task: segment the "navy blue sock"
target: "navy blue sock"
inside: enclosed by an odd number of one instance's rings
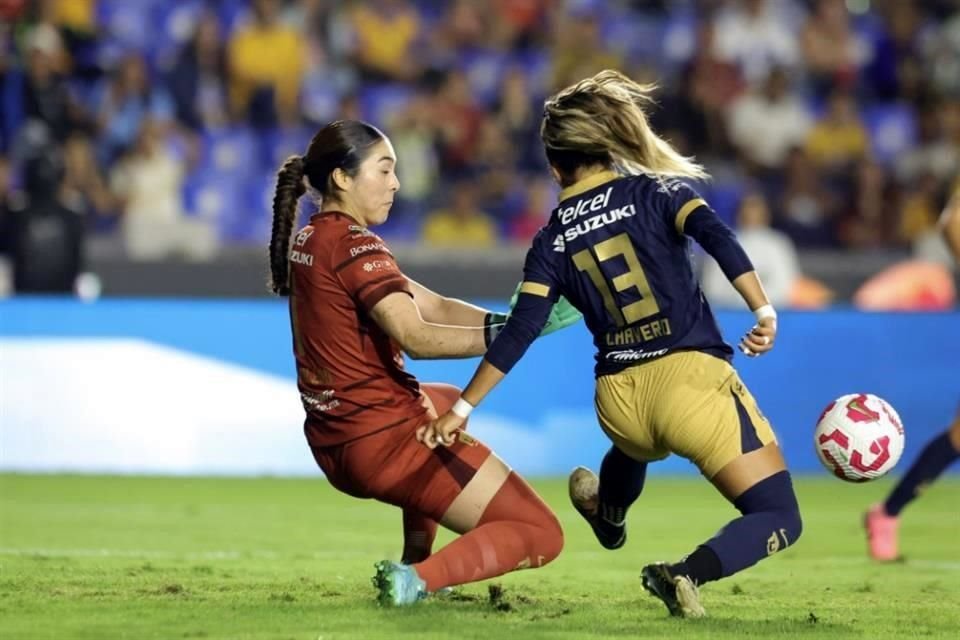
[[[599,474],[599,506],[600,524],[608,523],[618,525],[624,522],[627,510],[639,497],[644,487],[647,467],[647,463],[633,459],[613,445],[603,459]]]
[[[764,558],[793,544],[801,535],[802,523],[797,502],[789,472],[784,470],[761,481],[746,491],[734,501],[734,505],[743,515],[729,523],[710,540],[702,545],[683,561],[671,566],[671,573],[688,575],[698,585],[732,575],[755,564]]]
[[[930,441],[893,490],[884,504],[884,509],[889,516],[897,516],[918,494],[918,490],[934,481],[949,465],[960,457],[960,453],[952,446],[949,430]]]

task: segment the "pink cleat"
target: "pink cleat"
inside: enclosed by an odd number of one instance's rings
[[[864,526],[866,530],[868,541],[868,552],[872,559],[879,561],[893,561],[898,559],[898,533],[899,519],[886,513],[882,504],[876,504],[869,509],[864,517]]]

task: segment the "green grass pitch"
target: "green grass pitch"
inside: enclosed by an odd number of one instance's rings
[[[946,478],[907,509],[902,526],[903,563],[879,566],[866,561],[860,522],[861,511],[890,487],[889,481],[850,486],[828,477],[800,477],[797,484],[805,519],[805,534],[797,546],[741,574],[701,589],[709,619],[692,621],[670,619],[661,604],[641,591],[639,568],[649,561],[677,558],[714,532],[735,513],[702,479],[651,477],[642,498],[629,515],[629,542],[620,552],[603,551],[567,503],[563,479],[538,480],[534,483],[559,515],[566,533],[566,548],[558,560],[542,570],[520,572],[458,590],[454,596],[402,610],[378,609],[370,581],[375,560],[399,554],[399,512],[389,507],[336,494],[322,479],[221,479],[0,475],[0,637],[12,639],[65,638],[225,638],[321,640],[395,638],[675,638],[955,638],[960,625],[960,478]],[[503,590],[491,600],[491,584]]]

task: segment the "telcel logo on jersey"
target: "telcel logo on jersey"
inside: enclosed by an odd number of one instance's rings
[[[567,242],[573,241],[578,237],[591,231],[596,230],[619,220],[635,215],[635,207],[632,203],[611,211],[605,211],[609,204],[609,200],[613,187],[609,187],[605,193],[598,194],[592,198],[580,200],[575,205],[561,209],[558,213],[558,218],[562,225],[567,225],[582,217],[597,211],[601,212],[577,223],[576,226],[564,230],[562,237]],[[560,251],[557,244],[555,240],[554,249]]]

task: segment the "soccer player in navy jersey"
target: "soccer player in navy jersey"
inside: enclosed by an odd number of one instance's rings
[[[688,237],[694,238],[713,256],[758,319],[738,346],[745,355],[755,357],[770,351],[775,342],[777,316],[750,261],[727,226],[682,178],[703,179],[704,169],[679,153],[650,129],[643,110],[653,88],[640,85],[609,69],[570,87],[546,100],[541,135],[553,176],[563,188],[559,203],[527,254],[523,282],[513,314],[490,347],[470,383],[448,413],[417,431],[428,448],[453,442],[467,415],[520,359],[545,322],[552,305],[562,294],[582,313],[596,345],[596,411],[600,425],[613,444],[603,461],[598,476],[580,467],[571,474],[571,498],[604,547],[615,549],[625,543],[625,513],[643,489],[647,464],[675,453],[690,460],[742,514],[678,562],[649,564],[642,569],[643,585],[676,616],[703,617],[697,586],[732,575],[795,543],[802,531],[801,517],[791,480],[771,426],[730,363],[734,351],[723,340],[691,265]]]
[[[869,555],[876,561],[895,561],[899,556],[898,530],[900,513],[927,486],[933,482],[954,462],[960,457],[960,409],[947,430],[927,443],[923,450],[885,500],[871,507],[864,516],[864,524],[867,535]],[[960,188],[957,188],[942,215],[941,228],[947,244],[955,260],[960,264]]]

